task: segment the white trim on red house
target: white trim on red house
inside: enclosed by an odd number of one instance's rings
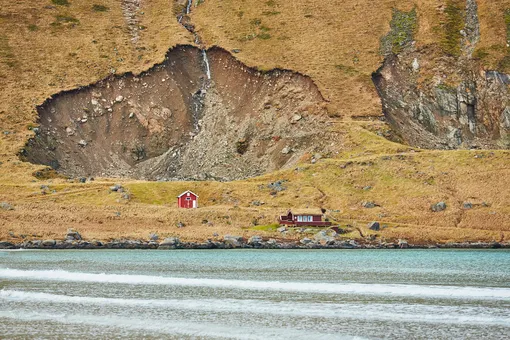
[[[190,193],[197,197],[198,198],[199,196],[191,191],[189,190],[188,190],[184,192],[178,196],[176,197],[179,198],[188,193]]]

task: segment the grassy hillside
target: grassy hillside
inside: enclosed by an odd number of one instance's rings
[[[505,151],[425,151],[390,142],[379,135],[388,128],[380,122],[359,122],[350,118],[381,116],[380,102],[370,79],[371,73],[381,65],[380,40],[388,31],[393,8],[408,12],[416,6],[419,23],[415,39],[419,46],[437,45],[440,50],[445,48],[448,28],[445,8],[460,5],[456,0],[382,1],[359,0],[326,2],[262,0],[239,1],[225,0],[208,0],[193,8],[191,19],[207,46],[217,45],[229,50],[241,49],[235,56],[248,65],[265,70],[276,67],[290,69],[311,76],[329,103],[333,127],[343,135],[339,154],[326,155],[313,166],[307,158],[295,169],[288,169],[253,179],[228,183],[209,182],[165,183],[102,179],[82,184],[61,178],[39,179],[32,175],[41,167],[19,161],[16,154],[32,134],[30,129],[37,125],[35,107],[53,94],[94,82],[113,73],[140,72],[161,61],[168,49],[177,44],[191,43],[194,37],[175,21],[175,7],[167,1],[145,1],[137,11],[122,10],[121,2],[110,0],[86,1],[47,0],[42,2],[20,1],[4,3],[0,17],[0,180],[0,202],[9,202],[15,210],[0,210],[0,240],[25,235],[29,238],[61,238],[69,227],[77,228],[86,238],[146,237],[151,230],[164,235],[178,235],[187,240],[214,238],[213,233],[278,235],[270,228],[258,227],[273,223],[277,215],[289,208],[316,211],[321,207],[328,209],[328,215],[342,226],[360,227],[367,234],[366,223],[377,220],[388,227],[377,233],[382,238],[406,238],[413,241],[510,240],[510,153]],[[488,67],[506,67],[507,25],[505,18],[510,1],[480,1],[481,40],[476,53]],[[186,189],[195,190],[200,196],[201,208],[194,212],[175,209],[175,196]],[[108,190],[109,186],[120,181],[130,194],[129,200]],[[267,185],[276,180],[285,180],[285,190],[273,195]],[[429,205],[444,200],[448,206],[445,212],[433,213]],[[363,201],[373,201],[379,206],[372,209],[362,208]],[[473,203],[473,209],[462,209],[465,202]],[[354,231],[345,237],[360,237]],[[264,205],[253,205],[252,201],[263,201]],[[178,221],[187,225],[177,229]]]

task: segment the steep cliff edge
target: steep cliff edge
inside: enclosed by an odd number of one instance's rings
[[[129,74],[108,78],[90,86],[55,95],[38,108],[40,125],[22,152],[22,158],[34,163],[48,165],[61,172],[73,176],[97,176],[124,177],[155,180],[184,179],[202,179],[231,180],[254,176],[295,164],[305,153],[326,152],[329,147],[324,99],[310,78],[288,71],[276,70],[264,74],[244,66],[223,49],[212,48],[206,53],[192,46],[182,46],[169,51],[165,62],[138,76]]]
[[[486,69],[481,61],[484,52],[476,49],[480,36],[477,1],[471,0],[466,2],[450,1],[445,6],[438,9],[443,17],[442,25],[438,29],[438,35],[443,34],[443,38],[438,38],[438,43],[417,47],[413,37],[419,24],[416,9],[409,12],[394,11],[390,33],[381,40],[381,49],[385,57],[383,65],[372,77],[382,101],[384,115],[393,128],[398,131],[409,144],[426,148],[452,149],[457,148],[510,148],[510,94],[508,90],[510,76],[495,70]]]

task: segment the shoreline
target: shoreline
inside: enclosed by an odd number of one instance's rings
[[[359,243],[353,240],[326,242],[328,243],[312,242],[307,244],[303,244],[299,241],[282,241],[271,239],[267,241],[255,242],[231,242],[230,240],[222,241],[190,242],[181,242],[175,239],[173,241],[165,243],[166,240],[160,243],[154,241],[132,240],[120,240],[104,242],[95,240],[88,241],[37,240],[20,242],[0,241],[0,250],[32,249],[33,250],[78,250],[82,249],[89,250],[113,249],[134,250],[171,250],[226,249],[316,249],[510,249],[510,243],[488,242],[435,243],[427,244],[412,244],[399,242],[379,243]]]

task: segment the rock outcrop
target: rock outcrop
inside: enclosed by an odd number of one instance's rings
[[[476,0],[468,0],[465,7],[460,7],[452,3],[441,9],[445,27],[438,27],[439,34],[445,35],[437,45],[416,46],[413,36],[417,28],[417,20],[416,10],[407,13],[395,11],[391,25],[391,31],[382,41],[382,51],[385,56],[384,64],[372,77],[382,101],[383,112],[388,122],[409,144],[425,148],[453,149],[460,148],[510,148],[510,93],[507,88],[510,83],[510,76],[495,70],[484,69],[482,61],[474,53],[480,37],[480,31]]]

